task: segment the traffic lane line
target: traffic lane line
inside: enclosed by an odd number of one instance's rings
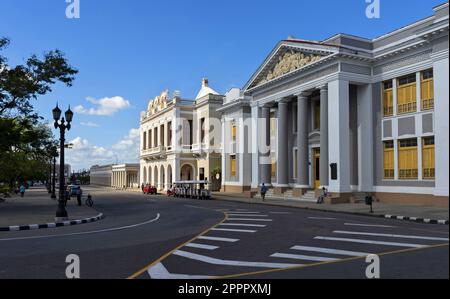
[[[158,213],[155,218],[149,220],[145,222],[140,223],[126,226],[107,229],[98,230],[83,232],[70,233],[66,234],[44,235],[38,236],[22,237],[8,238],[0,239],[0,242],[15,241],[25,240],[42,239],[48,238],[67,237],[74,236],[87,235],[103,233],[119,231],[123,230],[130,229],[146,225],[159,220],[160,218],[160,214]]]
[[[364,257],[370,255],[370,253],[364,252],[359,252],[346,250],[342,250],[331,248],[317,247],[305,246],[301,246],[297,245],[290,248],[293,250],[303,251],[312,252],[316,252],[330,254],[339,255]]]
[[[356,235],[367,236],[386,237],[390,238],[411,239],[423,240],[440,241],[449,241],[449,238],[431,237],[427,236],[407,235],[390,234],[378,233],[365,232],[345,231],[333,231],[333,233],[340,234]]]
[[[428,246],[429,245],[417,244],[409,243],[389,242],[372,240],[360,239],[345,238],[331,237],[317,236],[313,239],[319,240],[332,241],[345,242],[356,243],[367,244],[378,245],[395,246],[402,247],[419,248],[423,248]]]
[[[304,268],[315,267],[326,265],[342,263],[358,260],[365,259],[366,256],[361,257],[353,257],[332,261],[320,262],[308,264],[303,265],[289,268],[279,269],[272,269],[256,271],[252,272],[240,273],[229,275],[218,276],[212,277],[215,279],[232,279],[241,278],[249,276],[272,273],[280,272],[294,270],[299,270]],[[392,255],[405,253],[424,250],[428,249],[444,247],[448,247],[450,245],[447,243],[443,244],[439,244],[420,248],[411,248],[393,251],[386,252],[376,253],[375,254],[381,257],[382,256]]]
[[[255,233],[258,231],[254,230],[250,230],[238,229],[232,229],[218,228],[214,228],[210,230],[214,231],[218,231],[229,232],[248,233]]]
[[[199,234],[195,236],[189,240],[181,244],[165,254],[151,263],[144,267],[140,270],[127,277],[127,279],[134,279],[138,277],[144,273],[150,268],[158,263],[160,263],[175,252],[183,247],[187,244],[194,242],[195,240],[211,231],[211,229],[215,228],[227,220],[228,217],[226,213],[223,213],[224,217],[220,222],[208,228]],[[217,212],[218,211],[210,210],[211,211]]]

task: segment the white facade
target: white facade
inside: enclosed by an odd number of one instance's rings
[[[167,190],[174,182],[182,180],[214,180],[213,174],[220,169],[220,158],[221,140],[220,121],[213,123],[217,117],[215,110],[223,104],[223,97],[209,87],[208,80],[204,78],[201,88],[195,101],[180,98],[178,93],[170,96],[167,90],[149,102],[147,111],[141,114],[141,145],[140,180],[141,184],[150,184],[160,190]]]
[[[236,192],[255,192],[262,183],[272,187],[276,195],[287,197],[300,197],[307,191],[325,187],[337,198],[352,198],[359,192],[375,192],[380,199],[402,202],[411,201],[420,203],[433,201],[448,206],[449,184],[448,159],[449,155],[448,124],[449,115],[448,62],[448,2],[435,8],[433,16],[373,40],[340,34],[321,42],[306,41],[292,38],[280,42],[241,91],[234,89],[229,92],[222,108],[222,132],[224,148],[222,149],[223,191]],[[434,88],[434,97],[426,102],[421,88],[431,88],[423,82],[430,79]],[[431,163],[423,155],[425,145],[432,146],[435,165],[425,167],[424,163]],[[404,150],[408,146],[414,148],[414,160],[408,160]],[[238,123],[236,137],[232,138],[233,123]],[[392,145],[394,150],[386,150]],[[411,91],[415,94],[403,94]]]

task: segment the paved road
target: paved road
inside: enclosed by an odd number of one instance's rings
[[[76,253],[81,259],[81,278],[179,278],[354,278],[365,278],[366,267],[365,258],[368,254],[381,254],[381,278],[449,278],[448,226],[429,225],[360,216],[220,201],[202,201],[182,199],[171,199],[161,196],[146,196],[136,193],[114,192],[98,189],[93,189],[96,208],[105,214],[106,218],[99,222],[84,225],[36,231],[12,232],[0,233],[0,278],[65,278],[65,256]]]

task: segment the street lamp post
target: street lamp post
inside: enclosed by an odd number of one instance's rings
[[[57,105],[52,111],[54,120],[54,125],[55,129],[60,129],[60,170],[59,177],[59,193],[58,208],[56,212],[56,221],[64,221],[68,219],[68,214],[65,208],[65,200],[66,202],[65,193],[65,182],[64,169],[65,164],[64,159],[65,137],[65,131],[67,128],[68,132],[71,128],[71,124],[73,117],[73,112],[69,109],[65,113],[65,119],[63,116],[60,120],[61,115],[61,111]]]
[[[54,147],[52,151],[53,158],[53,170],[52,183],[51,187],[52,193],[51,197],[52,199],[56,199],[55,187],[56,183],[56,159],[58,155],[56,146]]]

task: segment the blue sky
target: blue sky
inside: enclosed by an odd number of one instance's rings
[[[65,53],[71,64],[80,71],[72,89],[58,84],[51,94],[40,98],[35,103],[36,110],[44,117],[51,119],[51,111],[57,100],[63,109],[82,105],[85,109],[99,108],[100,99],[108,109],[99,115],[96,109],[92,115],[79,113],[75,115],[73,130],[69,132],[67,139],[75,141],[77,147],[66,155],[75,170],[92,165],[113,162],[137,162],[138,131],[140,111],[145,110],[148,100],[159,94],[163,89],[180,90],[184,98],[194,98],[200,87],[202,77],[208,77],[212,87],[222,94],[232,87],[242,87],[278,41],[292,35],[301,39],[322,40],[337,33],[345,33],[371,38],[379,36],[432,14],[432,8],[444,0],[381,0],[381,19],[369,19],[365,17],[366,0],[317,0],[313,1],[287,0],[163,0],[80,0],[80,19],[67,19],[65,13],[67,3],[63,0],[0,0],[0,35],[11,38],[11,45],[5,52],[11,65],[21,63],[32,54],[41,54],[48,50],[59,48]],[[116,109],[111,110],[110,103],[116,104]]]

